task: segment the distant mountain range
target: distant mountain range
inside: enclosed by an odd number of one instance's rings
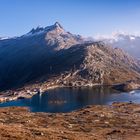
[[[71,33],[64,30],[64,28],[57,21],[55,24],[44,28],[40,27],[34,28],[26,34],[19,37],[3,39],[0,39],[0,88],[1,90],[13,88],[20,87],[30,82],[30,83],[34,84],[35,81],[43,81],[53,78],[54,76],[58,76],[57,83],[65,85],[77,86],[81,86],[99,84],[112,84],[140,78],[140,62],[126,53],[121,49],[113,48],[106,44],[109,43],[115,47],[115,40],[105,40],[104,39],[105,43],[101,41],[97,42],[92,41],[88,41],[79,35],[75,35]],[[129,40],[127,36],[125,39]]]
[[[105,37],[101,39],[97,39],[100,40],[101,40],[105,42],[105,43],[110,45],[114,47],[115,48],[121,48],[127,52],[134,57],[140,59],[140,36],[132,35],[121,33],[117,33],[115,34],[111,37],[109,38],[105,38]]]

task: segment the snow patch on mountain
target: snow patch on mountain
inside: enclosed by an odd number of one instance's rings
[[[0,37],[0,40],[12,39],[10,37]]]

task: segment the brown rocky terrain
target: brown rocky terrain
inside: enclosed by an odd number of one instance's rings
[[[140,140],[140,105],[131,103],[115,103],[111,106],[102,106],[98,105],[94,106],[89,106],[83,109],[75,111],[68,113],[55,113],[57,114],[49,113],[30,113],[27,108],[14,107],[6,108],[0,108],[0,140],[57,140]]]

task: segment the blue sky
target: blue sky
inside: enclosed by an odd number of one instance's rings
[[[23,34],[29,31],[30,29],[39,25],[41,26],[45,26],[53,24],[57,21],[63,25],[65,29],[71,32],[76,34],[80,34],[84,36],[92,36],[104,34],[110,34],[113,32],[118,30],[131,33],[140,33],[140,0],[0,0],[0,36],[18,36]]]

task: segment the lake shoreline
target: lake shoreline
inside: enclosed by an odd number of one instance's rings
[[[38,94],[42,94],[48,91],[49,90],[59,88],[78,88],[89,87],[91,86],[81,86],[83,87],[79,86],[75,86],[77,87],[71,86],[66,86],[59,85],[55,85],[51,86],[47,87],[48,88],[44,90],[43,88],[43,90],[39,88],[39,90],[33,91],[28,91],[30,90],[23,91],[23,92],[21,95],[20,92],[22,92],[22,90],[17,92],[19,92],[19,94],[15,95],[16,94],[12,94],[9,96],[10,95],[6,96],[1,95],[3,96],[0,95],[0,103],[11,101],[12,101],[20,99],[31,98],[35,95]],[[91,87],[99,86],[105,86],[103,85],[96,84]],[[10,92],[12,92],[11,90]]]
[[[107,85],[108,84],[97,84],[99,83],[95,84],[82,86],[78,85],[80,86],[71,86],[56,84],[53,85],[51,80],[51,82],[46,83],[41,85],[39,84],[29,85],[22,88],[21,88],[14,90],[10,90],[3,92],[1,92],[0,97],[0,103],[12,101],[20,99],[30,98],[34,96],[36,94],[42,94],[46,92],[51,89],[67,87],[70,88],[77,88],[90,87],[103,86],[107,86],[119,91],[123,92],[128,91],[136,90],[140,89],[140,83],[138,82],[132,82],[134,81],[130,82],[122,83]]]

